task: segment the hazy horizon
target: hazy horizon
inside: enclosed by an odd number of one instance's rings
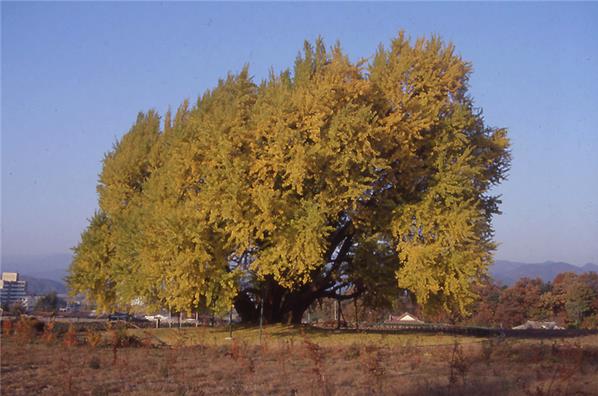
[[[162,115],[169,108],[176,109],[185,97],[193,101],[229,72],[239,71],[246,62],[256,82],[266,77],[271,67],[276,71],[291,67],[304,39],[314,40],[320,34],[330,46],[338,39],[352,59],[371,56],[379,43],[387,44],[401,28],[413,38],[434,33],[455,44],[457,52],[474,66],[469,90],[489,126],[508,128],[512,143],[513,161],[509,179],[495,191],[503,196],[502,215],[495,217],[497,260],[538,263],[550,261],[581,265],[598,262],[598,131],[598,114],[595,110],[598,100],[598,24],[598,3],[533,4],[523,3],[324,3],[237,4],[183,3],[1,3],[2,22],[2,261],[11,256],[69,254],[97,206],[95,187],[103,156],[132,125],[138,111],[156,108]]]
[[[15,271],[26,275],[57,280],[61,280],[66,274],[72,253],[33,254],[13,255],[7,255],[3,253],[1,257],[3,262],[0,266],[2,271]],[[524,262],[513,260],[508,260],[496,259],[495,262],[501,262],[514,263],[524,265],[562,264],[569,264],[580,268],[589,265],[598,265],[598,263],[594,263],[590,262],[579,264],[550,260],[539,262]]]

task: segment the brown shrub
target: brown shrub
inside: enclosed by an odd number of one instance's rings
[[[13,321],[11,320],[2,320],[2,335],[7,336],[11,336],[13,333]]]
[[[96,330],[88,330],[85,338],[87,343],[90,347],[95,348],[101,344],[102,340],[102,333]]]
[[[361,351],[359,346],[355,343],[354,343],[350,345],[344,350],[344,352],[343,356],[345,360],[351,360],[355,359],[359,357]]]
[[[32,318],[28,318],[22,315],[17,322],[15,326],[15,334],[20,343],[24,344],[28,343],[32,343],[36,337],[37,333],[37,329],[39,326],[37,320]]]
[[[47,345],[52,345],[55,341],[56,339],[56,335],[54,331],[55,323],[56,322],[50,322],[46,324],[42,337],[43,342]]]
[[[77,335],[76,331],[75,326],[71,323],[68,328],[67,331],[64,336],[63,343],[66,347],[71,347],[76,345],[77,343]]]
[[[362,363],[362,366],[365,371],[367,381],[370,388],[370,393],[383,394],[383,382],[386,371],[383,362],[383,357],[382,352],[380,349],[373,346],[366,346],[364,349],[365,353],[361,354],[360,358]]]
[[[312,366],[312,371],[315,376],[318,383],[323,385],[325,381],[325,377],[322,369],[323,367],[323,354],[319,345],[310,341],[305,337],[304,342],[306,356],[311,360]]]
[[[454,386],[458,384],[459,378],[461,381],[461,385],[465,387],[466,381],[466,377],[469,367],[469,365],[464,356],[462,346],[455,340],[450,361],[449,362],[449,392]]]

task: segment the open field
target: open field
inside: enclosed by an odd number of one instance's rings
[[[144,395],[152,394],[205,395],[219,394],[324,395],[364,395],[368,394],[433,395],[598,395],[598,335],[561,339],[536,339],[486,338],[425,334],[347,334],[279,326],[265,327],[261,342],[258,328],[235,329],[233,340],[226,339],[229,331],[225,328],[163,329],[67,333],[60,335],[51,332],[39,333],[20,328],[2,335],[1,382],[3,395],[97,395],[120,394]]]
[[[417,345],[422,346],[428,346],[453,344],[456,339],[460,343],[482,342],[482,338],[467,337],[438,334],[428,334],[408,333],[400,335],[380,333],[356,333],[319,329],[315,328],[275,325],[264,327],[260,341],[260,330],[256,327],[250,327],[234,328],[233,337],[237,342],[249,346],[268,344],[279,345],[291,345],[300,344],[306,339],[323,347],[347,347],[355,345],[376,345],[380,347],[391,347]],[[128,333],[141,338],[145,337],[154,339],[158,344],[193,346],[197,345],[214,346],[230,345],[228,327],[199,327],[197,328],[169,329],[165,328],[155,329],[129,329]]]

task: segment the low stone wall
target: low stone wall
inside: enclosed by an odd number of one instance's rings
[[[411,324],[389,323],[364,323],[359,325],[359,329],[352,327],[342,327],[339,329],[332,329],[329,327],[322,327],[314,326],[326,331],[335,331],[353,333],[382,333],[386,334],[401,333],[417,333],[450,334],[480,337],[492,337],[496,336],[509,337],[532,338],[559,338],[598,334],[598,330],[576,329],[562,329],[558,330],[538,329],[528,329],[520,330],[493,328],[462,326],[456,326],[440,324]]]

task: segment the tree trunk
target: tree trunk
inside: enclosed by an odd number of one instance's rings
[[[235,309],[241,318],[242,322],[252,323],[256,322],[259,318],[257,310],[255,306],[248,293],[242,290],[235,298],[233,302]]]
[[[263,321],[267,324],[281,323],[300,324],[304,313],[317,298],[317,292],[307,293],[299,291],[290,291],[277,286],[266,292],[263,302]],[[249,292],[241,292],[235,299],[234,303],[235,309],[243,322],[258,324],[260,316],[260,307],[256,298],[254,302]]]
[[[265,323],[285,323],[300,324],[304,313],[315,300],[325,297],[334,298],[342,287],[347,285],[338,283],[342,273],[342,264],[349,260],[348,253],[353,243],[353,226],[351,221],[344,218],[340,222],[336,231],[331,235],[329,248],[323,257],[325,265],[312,271],[311,276],[312,281],[295,289],[285,289],[270,276],[253,284],[250,288],[241,291],[234,301],[235,308],[243,321],[258,324],[260,316],[258,301],[263,299],[263,318]],[[346,295],[339,299],[347,299]]]

